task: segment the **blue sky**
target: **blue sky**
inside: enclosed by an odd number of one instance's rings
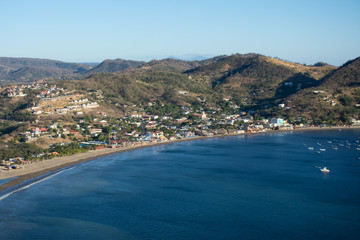
[[[360,56],[360,1],[355,0],[231,0],[99,0],[13,0],[0,2],[0,21],[1,25],[0,48],[0,56],[45,58],[73,62],[99,62],[105,59],[120,58],[138,60],[147,60],[174,57],[189,59],[198,56],[208,57],[225,54],[242,53],[257,53],[301,63],[311,64],[320,61],[336,65],[340,65],[351,59]]]

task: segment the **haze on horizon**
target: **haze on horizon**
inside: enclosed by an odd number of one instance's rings
[[[147,60],[174,57],[183,59],[204,58],[225,54],[242,53],[257,53],[301,63],[311,64],[320,61],[339,66],[349,60],[360,56],[360,13],[360,2],[355,0],[336,1],[332,0],[305,1],[279,0],[270,1],[264,0],[251,1],[241,0],[201,0],[195,1],[155,0],[151,1],[143,0],[124,1],[111,0],[95,1],[91,0],[61,1],[29,0],[15,0],[0,2],[0,20],[2,24],[0,43],[0,57],[25,57],[55,59],[70,62],[98,62],[108,59],[121,58],[135,60]]]

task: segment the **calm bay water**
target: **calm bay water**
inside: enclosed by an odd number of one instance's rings
[[[360,239],[360,130],[344,130],[342,131],[294,132],[240,136],[199,140],[152,147],[105,157],[77,166],[45,179],[29,187],[0,200],[0,239],[320,239]],[[319,168],[325,166],[331,169],[331,173],[322,173]]]

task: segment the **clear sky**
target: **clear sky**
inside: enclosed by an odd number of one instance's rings
[[[360,56],[360,0],[188,0],[22,0],[2,0],[0,4],[0,56],[9,57],[24,57],[45,58],[73,62],[99,62],[105,59],[122,58],[136,60],[147,60],[174,57],[188,59],[198,56],[212,56],[237,53],[257,53],[301,63],[311,64],[320,61],[336,65],[340,65],[351,59]]]

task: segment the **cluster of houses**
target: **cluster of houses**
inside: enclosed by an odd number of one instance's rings
[[[6,96],[11,98],[16,97],[22,97],[27,95],[25,92],[26,89],[32,90],[36,90],[40,93],[37,94],[37,98],[52,97],[59,95],[64,89],[55,85],[51,85],[45,82],[38,81],[40,82],[29,84],[24,84],[20,85],[10,86],[4,89],[3,88],[2,94]]]
[[[149,115],[144,113],[133,113],[115,120],[108,117],[103,112],[99,112],[100,118],[91,119],[91,123],[87,123],[85,128],[85,120],[81,118],[78,119],[76,124],[72,126],[61,126],[57,123],[44,127],[35,127],[20,134],[28,141],[33,141],[44,135],[57,136],[65,136],[70,134],[95,139],[104,133],[104,128],[109,126],[112,131],[107,133],[108,143],[116,144],[125,142],[124,140],[153,142],[179,139],[197,136],[205,136],[223,134],[253,133],[270,129],[286,128],[290,129],[294,127],[281,118],[264,119],[259,121],[254,121],[252,116],[246,115],[245,112],[230,115],[224,114],[217,116],[203,112],[199,113],[193,112],[189,107],[183,107],[183,117],[179,118],[175,118],[168,116]],[[79,103],[86,104],[87,99],[74,100],[74,103]],[[131,127],[128,132],[120,131],[125,128],[124,124]],[[164,134],[164,130],[171,133]],[[73,126],[76,126],[75,130]]]
[[[39,98],[51,98],[64,94],[64,88],[61,87],[57,87],[56,85],[49,85],[46,83],[42,85],[42,90],[40,90],[38,95],[36,96]]]
[[[83,114],[83,110],[96,108],[100,105],[96,102],[91,102],[88,98],[74,99],[72,97],[77,95],[75,94],[71,95],[71,92],[67,92],[66,95],[48,97],[48,96],[40,98],[39,103],[35,104],[31,109],[33,114],[39,115],[42,114],[66,114],[70,113]],[[62,104],[57,104],[57,102]]]
[[[20,96],[21,97],[26,96],[26,93],[24,93],[24,87],[20,86],[13,86],[6,88],[4,92],[4,95],[11,98]]]
[[[264,119],[260,121],[254,121],[252,117],[240,115],[242,114],[229,115],[221,114],[220,118],[216,118],[212,115],[208,115],[204,112],[200,113],[191,113],[196,119],[190,119],[185,117],[178,119],[174,119],[169,116],[164,116],[140,114],[133,114],[111,121],[102,114],[103,119],[92,119],[92,122],[85,125],[85,119],[78,119],[76,124],[72,126],[66,126],[55,123],[45,127],[35,127],[20,134],[27,142],[31,142],[43,136],[53,137],[68,136],[71,134],[77,138],[79,143],[83,146],[96,145],[96,149],[107,147],[126,147],[134,145],[144,145],[152,143],[191,138],[198,136],[209,136],[263,132],[269,129],[278,128],[293,128],[293,126],[286,123],[286,121],[280,118]],[[31,163],[22,157],[7,159],[3,164],[7,170],[22,168],[24,164]],[[111,131],[109,133],[104,131],[104,127],[110,127]],[[68,139],[70,143],[75,139]],[[100,135],[104,138],[99,139]],[[131,126],[130,128],[126,128],[126,126]],[[222,126],[217,128],[213,126]],[[125,128],[129,130],[123,131]]]
[[[74,113],[75,112],[80,115],[83,114],[82,110],[95,108],[99,107],[99,104],[96,102],[85,102],[85,103],[73,105],[69,105],[63,108],[58,108],[54,109],[55,113],[62,114],[66,114],[70,112]]]
[[[79,113],[74,116],[80,115],[74,124],[70,126],[65,125],[55,122],[48,126],[35,126],[20,134],[26,142],[33,142],[42,137],[49,138],[54,138],[63,137],[67,142],[77,141],[83,146],[96,145],[96,148],[111,147],[117,147],[175,140],[180,139],[192,138],[198,136],[207,136],[261,132],[269,129],[288,128],[294,128],[281,118],[264,119],[260,121],[254,121],[251,112],[247,112],[241,111],[239,106],[231,102],[231,97],[225,97],[224,99],[237,114],[223,114],[222,108],[218,106],[208,107],[206,110],[201,107],[194,109],[194,107],[186,106],[181,107],[181,117],[176,118],[169,115],[160,116],[158,115],[150,115],[145,112],[134,112],[125,116],[114,119],[114,117],[108,117],[105,112],[98,112],[99,118],[85,121],[81,113],[86,109],[91,109],[95,112],[99,105],[97,102],[93,102],[89,98],[103,99],[101,90],[87,92],[88,97],[84,94],[78,94],[68,91],[61,87],[44,82],[33,84],[9,87],[1,91],[6,93],[8,97],[20,96],[24,96],[24,89],[36,90],[38,98],[30,109],[32,113],[37,115],[46,114],[60,114]],[[18,162],[17,166],[28,163],[26,159],[16,158],[16,160],[10,159],[5,162],[9,168],[16,168],[14,162]],[[155,99],[150,99],[148,106],[159,104]],[[178,91],[178,94],[187,95],[187,91]],[[206,102],[205,99],[199,98],[199,101]],[[284,104],[278,107],[285,108]]]
[[[332,106],[335,106],[336,105],[336,101],[333,100],[335,99],[331,96],[326,96],[326,92],[322,90],[316,90],[318,91],[313,91],[313,94],[322,96],[321,99],[322,100],[328,103]]]
[[[4,160],[2,164],[4,169],[7,170],[19,169],[23,168],[24,165],[32,163],[31,161],[27,161],[25,158],[21,157],[15,157],[17,158],[12,158],[5,160]]]
[[[11,86],[1,89],[1,94],[7,97],[13,98],[16,97],[23,97],[27,95],[26,93],[26,89],[35,91],[38,100],[34,99],[34,105],[29,109],[34,115],[47,114],[62,114],[75,113],[82,114],[84,109],[90,109],[99,107],[99,104],[96,102],[91,102],[88,98],[76,99],[71,100],[66,106],[61,106],[53,107],[53,103],[58,102],[67,102],[66,99],[71,98],[75,91],[67,91],[62,87],[58,87],[57,85],[48,83],[46,82],[40,81],[36,83]],[[93,93],[98,97],[101,98],[101,92],[97,91]],[[46,106],[46,110],[44,107],[41,106]]]

